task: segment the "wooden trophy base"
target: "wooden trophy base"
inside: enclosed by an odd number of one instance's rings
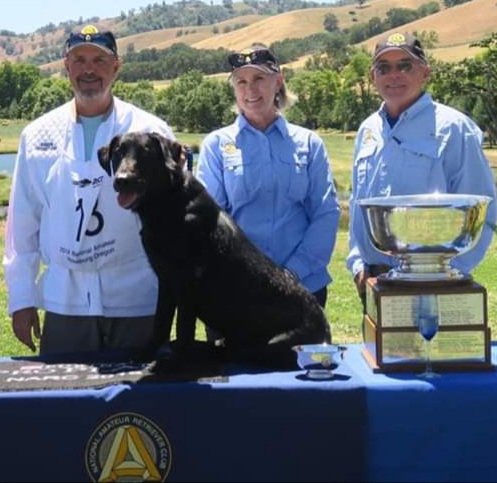
[[[432,363],[434,371],[492,370],[490,345],[491,346],[490,330],[487,321],[487,294],[485,288],[474,282],[451,284],[431,284],[427,286],[423,283],[401,285],[378,283],[376,279],[370,278],[367,285],[366,313],[364,317],[364,344],[363,355],[374,372],[423,371],[425,366],[424,357],[424,340],[417,329],[417,296],[423,294],[434,295],[438,297],[440,315],[439,331],[431,342],[431,353]]]

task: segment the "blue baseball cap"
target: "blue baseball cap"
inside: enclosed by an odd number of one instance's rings
[[[92,45],[101,49],[107,53],[116,56],[118,55],[117,50],[117,46],[115,38],[112,32],[106,31],[100,32],[94,25],[87,25],[79,33],[71,33],[65,43],[65,57],[72,50],[77,47],[83,45]]]
[[[425,63],[428,62],[420,42],[416,37],[408,33],[404,33],[396,32],[397,33],[390,34],[380,39],[376,46],[373,60],[374,62],[382,55],[387,52],[395,50],[400,50],[415,58],[420,60]]]

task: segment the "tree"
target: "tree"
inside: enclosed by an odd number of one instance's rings
[[[417,20],[419,14],[414,10],[406,8],[393,8],[388,10],[386,14],[386,21],[385,21],[389,28],[394,28],[411,22]]]
[[[0,65],[0,108],[4,109],[8,108],[16,96],[16,78],[15,71],[13,66],[10,62],[6,61]]]
[[[304,120],[303,124],[308,128],[315,129],[319,126],[319,120],[322,109],[326,109],[334,103],[339,85],[339,77],[337,73],[333,71],[325,70],[327,71],[299,72],[293,77],[289,83],[289,88],[297,97],[297,103],[288,110],[288,119],[293,120],[294,110],[298,112],[299,117]],[[323,119],[326,114],[324,112],[320,119]]]
[[[458,107],[477,120],[481,128],[486,131],[491,142],[497,142],[497,98],[495,94],[495,87],[497,83],[497,33],[493,33],[490,37],[471,45],[486,48],[482,55],[474,58],[468,58],[456,64],[452,64],[439,62],[434,64],[432,79],[430,83],[430,89],[438,100]]]
[[[331,13],[330,13],[325,16],[323,24],[326,31],[331,32],[335,31],[339,29],[338,24],[338,19],[335,14]]]
[[[118,80],[114,83],[113,88],[113,94],[124,101],[129,102],[131,101],[132,91],[133,90],[131,85],[129,84],[125,84],[122,80]]]
[[[384,26],[382,21],[380,17],[375,16],[371,18],[370,18],[368,22],[368,31],[369,37],[372,37],[383,32],[384,30]]]
[[[424,31],[419,32],[415,30],[413,31],[413,35],[418,38],[425,49],[433,49],[439,42],[439,36],[437,32],[433,30],[428,31]]]
[[[340,71],[348,64],[350,56],[355,48],[350,46],[346,36],[339,32],[333,32],[328,38],[325,43],[324,51],[328,58],[328,69]]]
[[[130,91],[129,102],[145,110],[150,111],[154,110],[155,104],[155,99],[154,88],[153,84],[149,81],[139,81]]]
[[[443,0],[443,2],[446,8],[454,7],[454,6],[465,3],[472,0]]]
[[[420,18],[423,17],[434,14],[440,11],[440,6],[437,1],[432,0],[432,1],[423,4],[419,7],[416,9],[418,13]]]
[[[157,95],[157,103],[155,113],[166,120],[179,131],[186,130],[201,132],[206,132],[222,126],[232,121],[234,117],[231,107],[234,101],[234,97],[231,88],[227,82],[223,81],[205,80],[199,71],[193,71],[179,77],[166,89],[161,89]]]
[[[369,54],[364,51],[358,51],[353,56],[347,66],[343,69],[341,78],[342,80],[333,111],[333,120],[343,131],[354,130],[358,128],[361,121],[365,118],[379,106],[380,100],[373,90],[369,75],[369,71],[371,62]]]
[[[47,112],[63,104],[72,98],[72,90],[69,81],[65,79],[46,78],[39,81],[29,89],[25,93],[22,97],[19,108],[21,114],[24,118],[31,119],[38,117]]]

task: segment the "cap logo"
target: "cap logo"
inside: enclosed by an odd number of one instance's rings
[[[67,55],[68,52],[79,45],[85,44],[97,46],[107,52],[117,56],[117,47],[114,35],[109,31],[100,32],[94,25],[87,25],[78,33],[71,33],[65,43],[65,54]]]
[[[86,38],[87,42],[89,39],[88,35],[89,36],[95,34],[99,32],[97,28],[95,26],[91,25],[87,25],[81,30],[81,34],[88,36]]]
[[[389,36],[386,42],[387,45],[392,46],[397,46],[402,45],[406,43],[406,39],[404,35],[400,33],[396,33]]]

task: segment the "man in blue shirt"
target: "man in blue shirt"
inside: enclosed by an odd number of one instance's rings
[[[200,153],[197,176],[221,207],[230,214],[253,243],[277,264],[285,268],[313,293],[324,308],[328,286],[331,280],[327,269],[336,239],[339,217],[339,208],[327,153],[322,140],[310,130],[288,123],[280,112],[287,100],[285,84],[279,65],[271,52],[261,44],[230,56],[229,61],[232,67],[231,82],[234,88],[239,115],[233,124],[209,134],[203,142]]]
[[[368,237],[363,214],[355,201],[368,197],[418,194],[435,192],[486,195],[492,197],[481,239],[473,250],[454,259],[453,266],[467,275],[482,259],[490,243],[496,218],[495,186],[491,170],[482,149],[482,132],[474,122],[461,112],[436,102],[423,89],[430,76],[430,68],[419,40],[406,33],[394,33],[383,38],[376,46],[371,73],[374,84],[384,101],[380,109],[361,124],[356,139],[352,180],[352,193],[350,205],[350,252],[347,259],[347,266],[352,273],[360,296],[364,299],[365,286],[368,278],[386,271],[395,264],[394,259],[376,251]]]

